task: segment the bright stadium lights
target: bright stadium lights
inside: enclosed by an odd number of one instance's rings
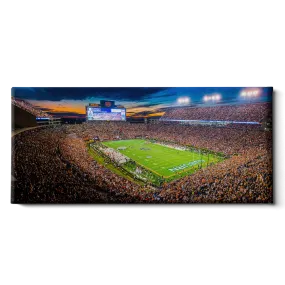
[[[207,102],[211,101],[214,102],[221,100],[221,98],[222,98],[220,94],[214,94],[212,95],[205,95],[203,98],[204,101]]]
[[[246,90],[242,90],[240,94],[241,97],[246,98],[251,98],[259,96],[260,92],[260,89],[244,89]]]
[[[219,94],[215,96],[215,100],[220,100],[221,98],[221,96]]]
[[[179,104],[188,104],[190,102],[190,98],[188,97],[179,97],[181,98],[177,98],[179,99],[177,100]]]

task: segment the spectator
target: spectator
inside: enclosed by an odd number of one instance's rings
[[[15,180],[13,184],[15,202],[40,203],[185,203],[268,203],[273,201],[272,175],[272,133],[252,126],[234,127],[190,126],[175,124],[167,124],[163,122],[156,124],[133,124],[126,122],[105,122],[87,123],[79,125],[66,125],[50,128],[30,130],[16,135],[13,139],[12,167]],[[138,137],[147,137],[155,140],[159,143],[181,149],[190,146],[224,153],[229,158],[222,162],[199,170],[192,175],[184,177],[170,183],[164,183],[159,187],[153,187],[147,183],[143,185],[136,183],[116,174],[101,164],[95,162],[89,154],[84,139],[97,137],[101,140],[112,140],[119,137],[125,139],[130,139]],[[115,161],[122,159],[109,152],[110,158]]]

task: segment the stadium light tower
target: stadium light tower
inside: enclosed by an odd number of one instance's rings
[[[185,104],[183,105],[188,104],[192,101],[191,100],[189,97],[181,97],[180,98],[179,97],[177,101],[178,103],[178,104],[182,105]]]
[[[210,95],[206,95],[203,97],[203,101],[206,102],[210,102],[214,103],[220,101],[222,97],[220,94],[214,94]]]
[[[242,97],[247,98],[251,98],[258,97],[260,94],[260,89],[246,89],[242,90],[240,94],[241,96]]]

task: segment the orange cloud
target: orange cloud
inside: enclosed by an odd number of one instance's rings
[[[153,113],[148,115],[148,117],[158,116],[162,116],[166,113],[164,112],[156,112],[158,113]]]
[[[29,102],[34,105],[45,109],[49,112],[56,113],[75,113],[83,115],[86,113],[85,106],[82,102],[78,101],[46,101],[42,101],[30,100]],[[157,112],[157,107],[152,106],[150,107],[139,107],[127,108],[127,117],[134,117],[138,118],[147,117],[161,116],[165,113],[163,112]]]
[[[60,103],[51,101],[35,101],[31,100],[30,102],[34,105],[38,106],[41,108],[45,108],[50,109],[50,112],[74,112],[80,114],[85,114],[85,106],[79,103],[61,102]]]

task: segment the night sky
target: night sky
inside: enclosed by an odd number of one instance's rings
[[[159,117],[165,112],[166,108],[173,107],[182,105],[178,101],[179,98],[190,98],[190,102],[183,105],[195,105],[204,106],[216,104],[234,104],[256,102],[264,102],[272,100],[272,87],[255,88],[253,87],[248,88],[242,87],[179,87],[155,88],[151,87],[127,88],[66,88],[20,87],[13,87],[11,95],[17,98],[26,100],[36,107],[53,115],[60,117],[85,117],[85,106],[91,103],[98,103],[102,100],[114,100],[116,105],[123,105],[127,110],[127,117]],[[258,96],[251,98],[241,95],[243,91],[251,91],[258,90]],[[204,96],[213,96],[217,94],[222,98],[218,101],[203,101]]]

